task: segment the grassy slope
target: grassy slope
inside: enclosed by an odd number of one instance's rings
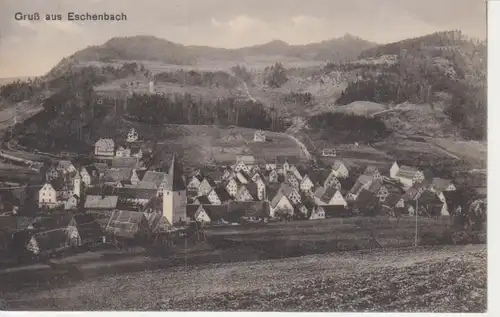
[[[161,158],[174,151],[183,157],[183,164],[196,167],[212,164],[216,161],[221,162],[234,162],[237,155],[253,155],[257,158],[266,159],[272,159],[278,155],[301,157],[300,148],[287,135],[280,133],[267,132],[268,142],[252,142],[255,130],[237,127],[232,128],[201,125],[179,125],[151,126],[144,124],[125,122],[116,127],[107,122],[99,126],[99,135],[105,135],[113,136],[118,142],[122,142],[131,127],[136,128],[140,136],[146,140],[159,142],[156,150]]]
[[[182,267],[171,269],[120,275],[82,282],[62,288],[48,288],[39,290],[35,293],[23,291],[6,293],[3,297],[8,309],[37,310],[212,310],[309,311],[417,311],[461,312],[470,311],[481,312],[486,310],[486,250],[484,246],[468,246],[464,247],[424,247],[416,249],[385,250],[343,253],[332,255],[318,255],[265,261]]]

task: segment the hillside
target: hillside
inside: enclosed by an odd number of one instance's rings
[[[356,59],[363,50],[375,46],[375,44],[350,35],[321,42],[304,45],[290,45],[282,41],[273,41],[264,44],[236,49],[226,49],[203,46],[186,46],[151,36],[140,36],[112,38],[102,45],[88,47],[64,59],[49,73],[58,74],[71,65],[93,61],[106,62],[106,63],[118,60],[125,61],[152,61],[175,65],[197,65],[202,60],[234,62],[242,62],[253,56],[271,56],[275,59],[297,58],[305,60],[326,61],[340,61]]]

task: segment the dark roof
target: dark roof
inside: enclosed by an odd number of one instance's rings
[[[414,200],[417,195],[419,191],[419,189],[413,188],[409,188],[405,193],[403,196],[403,199],[406,201],[410,200]]]
[[[157,185],[157,186],[161,184],[164,180],[166,178],[167,174],[162,172],[148,171],[147,171],[141,179],[142,182],[151,182]]]
[[[359,208],[365,208],[371,205],[374,205],[379,204],[379,200],[374,193],[369,191],[365,189],[363,189],[359,194],[355,202],[356,206]]]
[[[189,204],[187,205],[186,206],[186,216],[194,220],[195,218],[196,213],[200,207],[202,205],[194,204]]]
[[[154,196],[156,197],[152,197],[144,206],[142,210],[143,212],[148,213],[162,213],[163,209],[163,201],[162,197],[160,197]]]
[[[134,168],[137,166],[138,162],[137,158],[133,157],[116,157],[112,159],[111,166],[117,168]]]
[[[148,188],[126,187],[116,187],[118,188],[114,188],[114,194],[119,196],[120,198],[139,199],[150,199],[153,197],[157,196],[157,189],[152,188]]]
[[[87,213],[79,213],[74,215],[74,217],[76,224],[77,229],[80,237],[83,242],[90,241],[95,241],[100,239],[104,235],[99,224],[96,217],[91,214]]]
[[[326,189],[326,190],[321,197],[321,201],[325,202],[329,202],[333,197],[338,190],[336,188],[330,187]]]
[[[132,238],[144,228],[144,225],[149,226],[143,212],[125,211],[121,210],[119,211],[114,211],[111,216],[108,224],[106,228],[106,232],[112,235],[124,238]]]
[[[432,179],[431,183],[433,188],[438,191],[445,191],[452,183],[450,180],[439,178],[436,177]]]
[[[200,196],[196,198],[201,205],[210,204],[211,204],[211,203],[207,196],[205,195],[201,196]]]
[[[42,216],[37,216],[33,224],[33,227],[39,230],[51,230],[60,228],[65,229],[74,221],[74,217],[71,213],[63,212],[65,213],[49,214],[45,214]]]
[[[224,202],[230,200],[231,198],[230,194],[229,194],[225,188],[221,187],[218,187],[213,189],[221,201],[222,202]]]
[[[288,162],[290,164],[295,164],[299,162],[299,161],[296,157],[292,156],[277,156],[276,159],[276,164],[283,164],[286,162]]]
[[[383,182],[380,180],[375,179],[370,185],[368,189],[369,191],[373,193],[377,193],[381,188],[383,186]]]
[[[389,193],[389,194],[383,203],[385,205],[390,207],[394,207],[402,198],[402,196],[397,194],[391,193]]]
[[[340,205],[324,205],[326,206],[321,206],[321,207],[325,213],[325,218],[330,218],[345,217],[349,215],[348,211],[344,206]]]
[[[248,183],[250,184],[242,185],[246,187],[251,196],[255,199],[259,198],[258,197],[258,187],[256,183]]]
[[[231,202],[229,205],[229,210],[232,219],[238,219],[242,217],[259,217],[263,218],[269,216],[269,205],[267,202],[260,201],[256,202]]]
[[[226,221],[230,222],[234,220],[230,214],[229,213],[229,205],[201,205],[202,207],[210,218],[211,222],[214,222],[222,220],[222,219]]]
[[[314,186],[319,185],[323,183],[325,178],[323,176],[321,172],[317,171],[307,171],[304,176],[304,179],[306,175],[309,179],[310,179]]]
[[[87,195],[85,200],[84,207],[86,209],[101,209],[103,210],[108,209],[108,210],[117,208],[116,207],[118,202],[118,196],[116,195],[111,196],[107,195]]]
[[[442,205],[443,203],[439,198],[436,193],[429,191],[425,190],[420,196],[418,200],[419,204],[422,203],[429,204]]]
[[[132,175],[132,168],[110,168],[112,169],[107,169],[104,173],[104,181],[108,182],[112,182],[125,181],[130,180],[130,179]]]
[[[186,190],[186,186],[183,177],[182,178],[183,173],[182,168],[175,154],[174,154],[167,177],[167,180],[165,188],[172,191],[177,191]]]

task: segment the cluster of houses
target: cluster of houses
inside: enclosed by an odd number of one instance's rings
[[[192,222],[205,226],[230,225],[252,222],[266,222],[275,219],[285,220],[302,219],[315,220],[336,217],[346,217],[358,214],[414,215],[418,208],[419,214],[431,216],[449,216],[451,208],[456,210],[454,193],[456,189],[452,181],[439,178],[426,178],[423,172],[413,167],[401,166],[396,162],[382,170],[374,166],[368,166],[361,172],[357,173],[344,162],[337,160],[328,168],[314,169],[302,165],[293,157],[279,156],[267,161],[257,162],[255,157],[247,155],[238,156],[232,165],[213,169],[198,169],[186,176],[179,158],[174,154],[169,162],[168,170],[145,168],[138,156],[117,154],[122,150],[116,149],[112,139],[101,139],[95,145],[95,156],[108,157],[106,161],[83,165],[68,161],[60,161],[45,171],[45,182],[37,192],[38,214],[33,217],[18,217],[13,206],[8,216],[0,217],[1,236],[13,238],[14,234],[18,237],[16,241],[35,254],[45,248],[75,246],[91,242],[106,241],[106,237],[124,239],[134,239],[164,232],[172,232]],[[138,134],[132,129],[126,137],[130,148],[137,145]],[[56,239],[52,244],[46,241]]]
[[[417,207],[420,214],[431,216],[448,216],[450,208],[454,208],[454,194],[456,189],[452,181],[439,178],[425,179],[423,171],[407,166],[400,166],[396,162],[382,171],[374,166],[367,166],[360,175],[350,175],[349,167],[340,160],[336,160],[329,169],[313,170],[299,167],[294,158],[278,157],[274,161],[258,165],[252,156],[238,156],[235,164],[220,171],[212,172],[195,171],[193,175],[189,175],[187,184],[188,194],[187,216],[191,219],[205,223],[230,223],[234,218],[230,211],[232,204],[244,202],[248,205],[246,217],[255,220],[263,220],[276,218],[295,219],[319,219],[350,216],[356,214],[383,214],[395,216],[403,214],[414,215]]]

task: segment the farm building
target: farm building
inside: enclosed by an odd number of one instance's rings
[[[397,180],[406,187],[412,187],[414,184],[422,182],[424,180],[424,176],[423,172],[413,167],[406,166],[402,165],[398,170],[394,178],[395,179]]]
[[[317,209],[319,213],[324,214],[325,219],[335,218],[348,217],[352,214],[350,214],[347,208],[341,205],[325,205],[321,206],[318,206]]]
[[[435,177],[433,178],[432,178],[430,186],[429,186],[431,191],[440,192],[450,191],[454,191],[457,189],[456,188],[452,181],[450,180]]]
[[[329,187],[323,193],[320,191],[317,193],[322,195],[321,196],[316,198],[315,200],[317,204],[321,206],[324,205],[329,205],[342,206],[347,207],[347,203],[346,201],[339,190],[335,188]]]
[[[93,244],[103,242],[105,242],[104,234],[99,223],[98,224],[97,218],[93,215],[89,213],[84,214],[80,213],[73,216],[75,220],[78,236],[79,241],[79,245]]]
[[[113,211],[105,231],[107,234],[117,239],[132,240],[138,239],[139,240],[144,239],[148,237],[150,233],[149,224],[143,212],[125,211],[121,210],[119,211]]]
[[[111,157],[115,156],[115,144],[113,140],[111,139],[99,139],[95,144],[95,149],[94,153],[96,156],[100,156]]]
[[[270,204],[270,215],[271,219],[276,217],[278,213],[284,213],[282,212],[288,213],[293,216],[294,206],[294,205],[290,200],[283,192],[284,191],[279,190],[272,200]]]
[[[244,221],[260,221],[269,218],[270,213],[269,206],[269,202],[231,202],[228,206],[228,210],[230,217],[231,221],[235,222]]]
[[[219,205],[228,203],[231,199],[231,195],[227,192],[225,188],[217,187],[216,187],[207,195],[208,199],[212,205]]]
[[[43,217],[36,219],[33,225],[33,230],[26,249],[34,254],[41,254],[55,252],[66,248],[79,246],[81,242],[79,238],[78,232],[75,220],[72,214],[68,213],[63,213],[59,214],[45,215]]]
[[[336,149],[332,148],[326,148],[328,149],[323,149],[321,155],[324,157],[335,157],[336,155]]]
[[[315,207],[314,207],[311,212],[309,219],[312,220],[325,219],[325,213],[323,208]]]

